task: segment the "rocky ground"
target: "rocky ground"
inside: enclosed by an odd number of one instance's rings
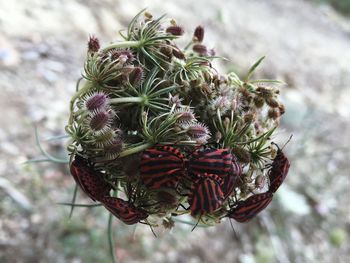
[[[165,13],[186,27],[189,38],[195,25],[202,24],[206,29],[206,43],[230,61],[216,65],[222,70],[233,70],[243,74],[255,60],[264,55],[268,57],[258,72],[259,77],[280,79],[287,83],[281,90],[287,109],[278,138],[279,141],[286,141],[290,133],[294,134],[293,140],[286,148],[293,164],[287,180],[269,208],[257,219],[246,225],[234,224],[236,237],[227,221],[215,228],[191,230],[191,226],[180,224],[169,233],[158,230],[158,238],[154,238],[149,228],[141,226],[134,229],[115,222],[117,252],[120,262],[350,262],[350,249],[348,233],[350,229],[350,176],[349,172],[350,118],[350,22],[327,6],[316,6],[304,0],[279,0],[187,1],[113,1],[109,0],[95,1],[46,1],[42,0],[12,1],[0,0],[0,123],[0,262],[110,262],[106,232],[107,215],[103,209],[76,209],[72,219],[68,219],[68,209],[55,203],[69,201],[73,190],[73,182],[64,164],[22,164],[28,159],[40,157],[34,134],[34,122],[38,125],[40,137],[44,140],[53,136],[63,134],[68,112],[68,102],[75,89],[75,83],[81,72],[85,54],[86,41],[89,34],[95,34],[105,43],[116,39],[118,33],[139,10],[146,7],[156,16]],[[64,140],[42,142],[45,148],[56,156],[64,157]],[[80,201],[89,201],[81,196]]]

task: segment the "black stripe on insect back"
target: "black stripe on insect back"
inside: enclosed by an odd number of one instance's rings
[[[189,159],[188,169],[190,174],[196,174],[211,173],[216,174],[221,176],[227,174],[231,170],[232,156],[227,149],[206,149],[195,152]]]
[[[253,195],[246,199],[247,200],[237,202],[236,207],[230,210],[227,216],[234,219],[239,222],[244,223],[242,222],[247,222],[249,221],[268,206],[272,200],[273,196],[273,194],[269,191],[265,193],[257,194]]]
[[[284,154],[281,149],[278,149],[277,154],[275,158],[272,163],[271,167],[268,173],[269,178],[270,182],[270,191],[274,193],[274,191],[275,193],[284,181],[288,173],[290,165],[290,163],[288,159]]]
[[[146,187],[153,189],[158,189],[164,187],[175,187],[178,183],[180,176],[184,174],[185,162],[183,156],[178,150],[169,146],[164,146],[162,147],[152,148],[145,151],[141,154],[140,171],[141,179]]]
[[[194,181],[191,188],[191,192],[189,196],[189,202],[192,216],[202,215],[213,212],[221,207],[224,196],[220,186],[221,180],[218,176],[209,174],[202,174],[198,179]]]

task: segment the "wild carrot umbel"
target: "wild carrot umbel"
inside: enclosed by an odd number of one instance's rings
[[[197,26],[192,37],[184,49],[175,41],[183,35],[184,29],[173,20],[168,20],[163,16],[156,18],[142,10],[130,23],[125,33],[120,34],[123,40],[102,47],[96,36],[89,37],[87,55],[84,67],[83,80],[70,102],[70,116],[66,130],[70,137],[69,150],[71,157],[70,165],[74,179],[87,195],[98,201],[115,216],[127,224],[144,223],[153,226],[163,225],[169,228],[174,226],[175,217],[188,213],[203,225],[215,225],[227,216],[243,223],[248,221],[267,206],[287,175],[290,162],[279,147],[277,157],[273,157],[272,137],[278,126],[280,117],[286,109],[279,99],[278,81],[268,80],[252,80],[252,75],[264,58],[259,59],[242,79],[233,72],[225,75],[220,73],[213,66],[215,52],[204,43],[204,27]],[[122,191],[123,199],[117,196]],[[284,165],[281,169],[281,157]]]

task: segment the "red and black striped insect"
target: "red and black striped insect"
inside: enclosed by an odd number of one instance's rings
[[[238,201],[232,209],[228,212],[227,217],[235,219],[237,221],[242,223],[250,221],[255,216],[269,205],[272,200],[273,196],[273,194],[269,191],[267,192],[253,195],[243,201]]]
[[[195,217],[204,215],[208,213],[212,213],[220,208],[224,199],[224,194],[221,188],[223,181],[219,176],[212,174],[203,173],[205,174],[197,174],[196,176],[197,178],[193,181],[190,192],[188,198],[189,206],[190,204],[191,215]]]
[[[224,199],[227,199],[233,192],[236,186],[237,187],[238,186],[241,174],[242,174],[242,167],[239,163],[234,155],[232,155],[231,171],[224,177],[224,181],[222,187],[222,189],[224,193]]]
[[[225,177],[232,169],[232,155],[228,149],[219,149],[209,148],[202,150],[197,150],[190,156],[188,164],[188,168],[187,168],[189,175],[204,174],[204,173],[213,174],[217,175],[221,177]]]
[[[105,196],[109,196],[112,188],[103,178],[103,174],[95,170],[91,164],[89,164],[88,160],[78,155],[76,155],[73,161],[70,166],[70,171],[75,181],[86,194],[94,201],[100,201]]]
[[[148,216],[148,214],[140,209],[136,208],[133,204],[124,200],[120,198],[108,196],[104,196],[101,201],[105,208],[107,209],[115,216],[126,224],[130,225],[135,224],[142,220],[146,219]]]
[[[272,163],[271,166],[270,170],[268,171],[268,175],[270,183],[270,186],[269,191],[273,193],[276,192],[281,185],[285,179],[288,173],[290,165],[290,161],[288,159],[279,147],[277,145],[278,149],[277,154]]]
[[[183,154],[178,150],[172,147],[168,146],[158,146],[160,147],[151,148],[146,150],[142,153],[140,167],[140,171],[141,179],[145,186],[151,189],[157,189],[165,187],[176,187],[180,179],[185,173],[185,158]]]

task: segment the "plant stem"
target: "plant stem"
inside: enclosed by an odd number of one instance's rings
[[[133,47],[137,48],[139,47],[141,43],[138,41],[124,41],[122,42],[116,43],[109,45],[102,49],[104,50],[101,51],[107,51],[111,49],[118,48],[129,48]]]
[[[126,97],[122,98],[118,98],[110,99],[109,102],[111,104],[128,103],[141,103],[145,101],[145,98],[141,97]]]
[[[119,156],[120,158],[123,157],[139,152],[140,152],[147,149],[148,148],[152,146],[152,144],[150,143],[145,143],[145,144],[125,150],[122,152],[121,152]]]
[[[108,225],[108,237],[109,245],[112,261],[114,263],[116,263],[116,259],[114,249],[113,231],[112,225],[113,221],[113,216],[110,212],[109,216]]]

